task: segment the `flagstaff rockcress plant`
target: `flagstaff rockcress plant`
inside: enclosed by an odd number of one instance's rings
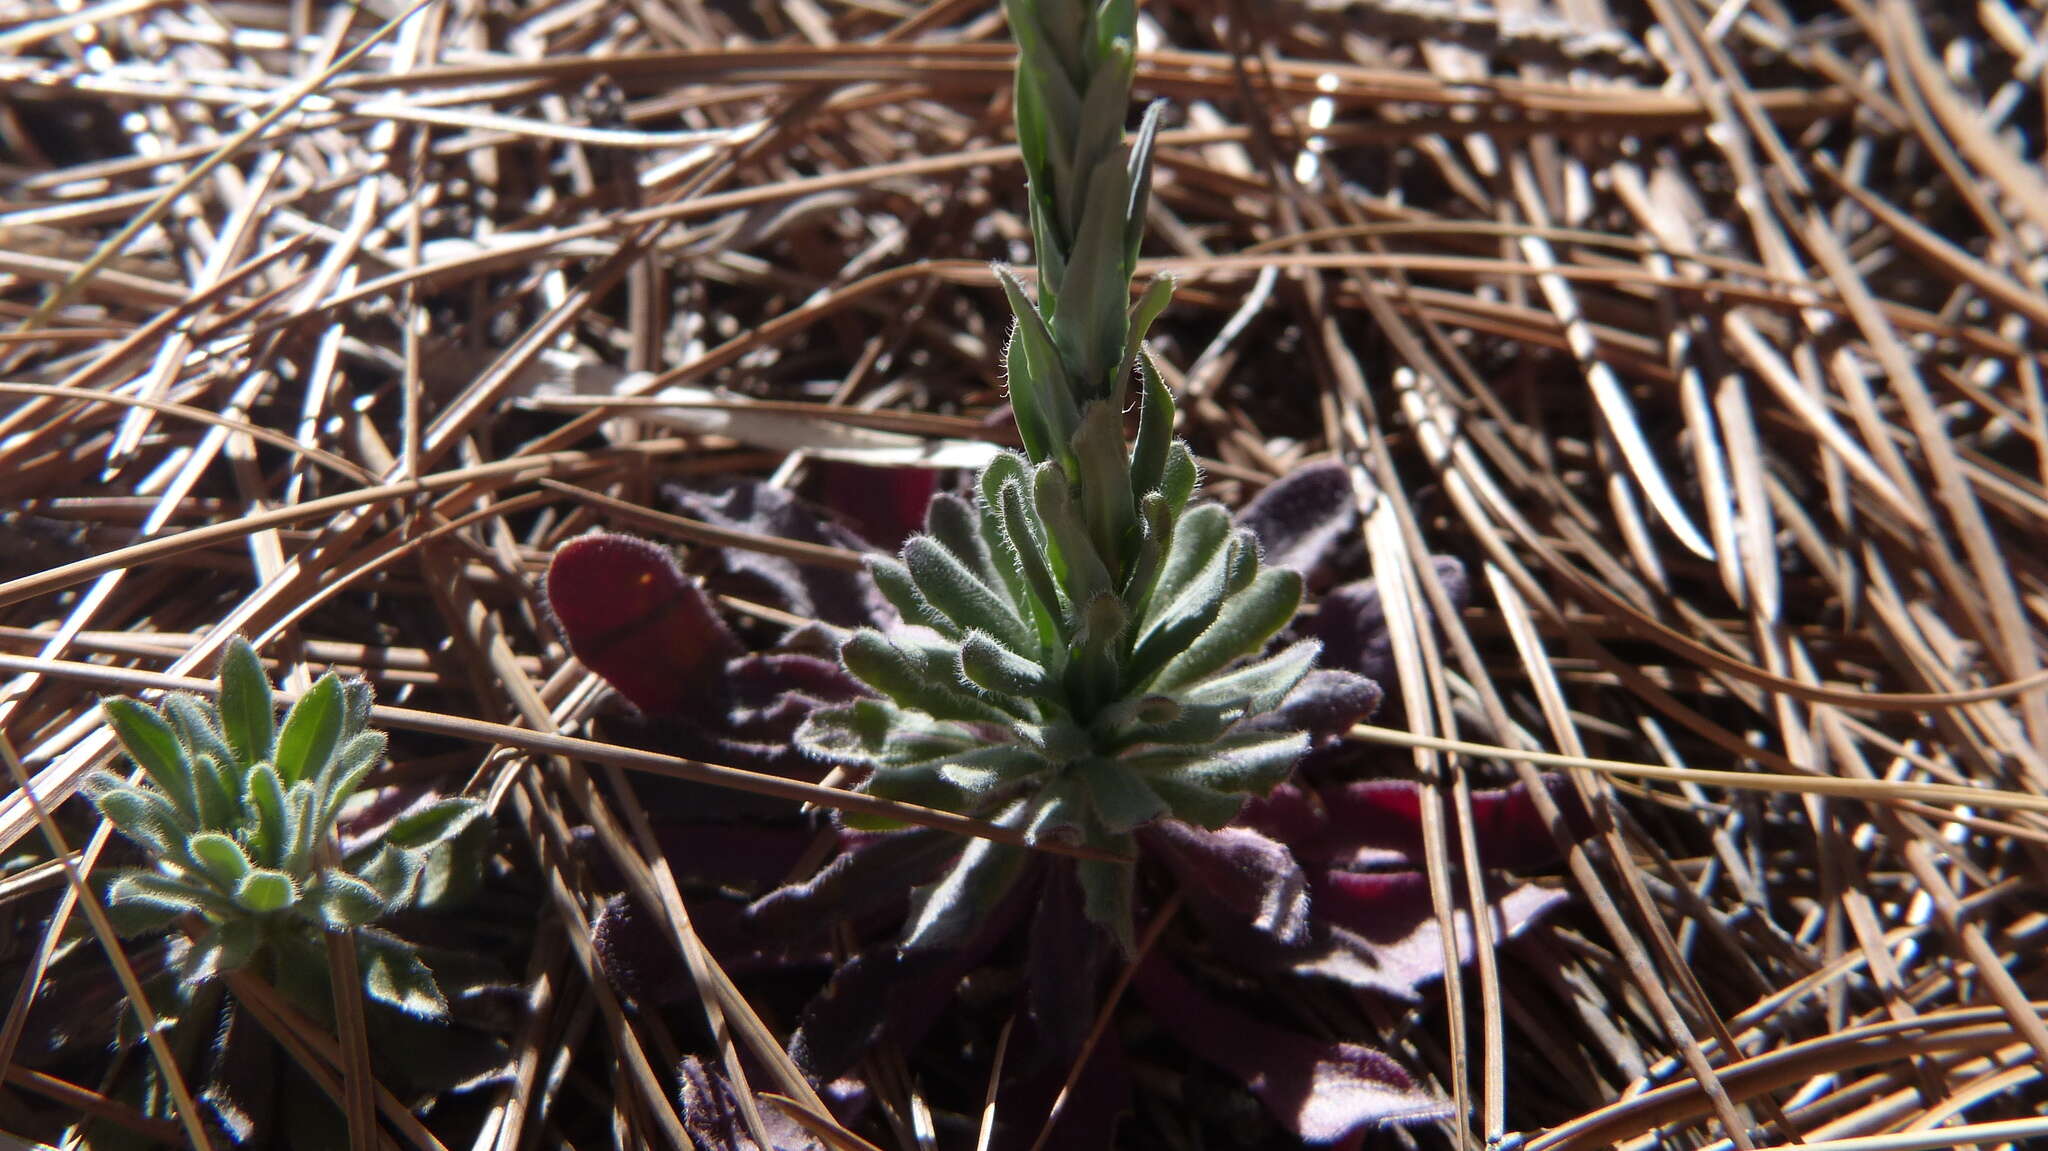
[[[1167,816],[1214,828],[1288,775],[1310,742],[1271,714],[1315,664],[1313,640],[1256,659],[1298,608],[1303,584],[1297,572],[1262,564],[1258,539],[1214,503],[1194,503],[1200,476],[1188,447],[1173,437],[1174,403],[1143,342],[1172,293],[1169,281],[1155,280],[1131,303],[1149,190],[1156,104],[1126,149],[1123,126],[1134,69],[1135,9],[1130,0],[1006,0],[1020,52],[1014,105],[1039,269],[1036,304],[1010,268],[997,273],[1017,317],[1006,357],[1011,400],[1025,452],[1000,454],[979,476],[973,501],[940,495],[897,561],[873,560],[870,571],[907,626],[856,631],[842,646],[844,667],[876,696],[813,714],[797,736],[815,756],[865,770],[868,793],[984,816],[1037,842],[1058,838],[1120,857],[1078,863],[1088,916],[1131,947],[1135,829]],[[1021,871],[1022,852],[983,840],[970,845],[946,879],[922,891],[905,934],[906,948],[954,939]],[[1130,382],[1140,383],[1136,441],[1126,444],[1124,416]]]

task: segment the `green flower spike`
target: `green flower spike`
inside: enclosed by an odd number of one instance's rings
[[[369,684],[326,674],[277,722],[270,684],[253,649],[238,636],[223,655],[218,703],[185,693],[172,694],[156,709],[124,696],[103,700],[102,712],[145,779],[132,784],[108,772],[96,772],[87,782],[88,793],[104,817],[153,857],[151,868],[112,871],[105,892],[109,914],[127,935],[166,930],[179,923],[202,924],[185,961],[185,976],[195,982],[261,961],[277,985],[324,1002],[327,983],[324,931],[356,929],[366,995],[423,1018],[444,1016],[447,1006],[431,972],[410,944],[370,925],[447,889],[450,869],[474,863],[459,846],[481,842],[482,804],[467,797],[439,800],[408,811],[330,865],[324,848],[346,803],[385,754],[385,736],[366,727],[372,702]]]
[[[1215,828],[1288,774],[1309,743],[1268,716],[1313,666],[1317,646],[1306,642],[1252,662],[1297,610],[1302,587],[1295,572],[1263,567],[1257,540],[1212,502],[1190,506],[1199,481],[1192,453],[1173,437],[1174,403],[1142,344],[1172,290],[1161,280],[1130,300],[1149,191],[1155,105],[1127,150],[1123,126],[1134,69],[1135,11],[1132,0],[1005,0],[1020,52],[1014,104],[1039,266],[1037,303],[1010,269],[997,271],[1017,318],[1007,356],[1011,397],[1025,452],[1001,454],[981,473],[975,502],[942,495],[929,508],[926,530],[870,570],[910,627],[892,635],[862,629],[843,646],[844,666],[880,697],[814,714],[797,738],[815,756],[866,769],[869,793],[981,816],[1024,830],[1033,842],[1055,838],[1132,857],[1137,827],[1168,816]],[[955,939],[1018,873],[1018,850],[976,842],[943,881],[921,891],[904,946],[931,946]],[[1133,867],[1126,862],[1080,862],[1088,915],[1131,947]],[[1128,382],[1141,383],[1136,444],[1123,435]]]

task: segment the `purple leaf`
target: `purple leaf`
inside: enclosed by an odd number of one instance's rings
[[[962,977],[982,963],[1016,926],[1035,883],[1016,883],[956,946],[905,951],[893,941],[866,949],[838,967],[823,990],[805,1006],[798,1029],[790,1042],[790,1055],[813,1078],[829,1080],[839,1076],[875,1044],[886,1040],[908,1051],[931,1029],[950,1002]]]
[[[1376,581],[1368,579],[1342,585],[1325,596],[1319,605],[1310,631],[1324,643],[1322,666],[1347,669],[1383,683],[1393,682],[1394,672],[1391,638],[1386,627],[1384,611]],[[1462,562],[1451,556],[1436,556],[1432,558],[1438,575],[1455,607],[1462,609],[1469,600],[1469,582]],[[1426,596],[1420,610],[1429,617]]]
[[[1067,1151],[1105,1151],[1118,1145],[1115,1136],[1120,1118],[1131,1109],[1132,1078],[1122,1041],[1112,1028],[1102,1036],[1063,1104],[1045,1145]],[[1000,1151],[1027,1151],[1034,1143],[1071,1068],[1071,1057],[1040,1060],[1035,1071],[1005,1081],[996,1108],[998,1122],[993,1145]],[[1027,1041],[1028,1031],[1020,1027],[1009,1048],[1013,1061],[1050,1045]]]
[[[893,615],[865,572],[807,564],[742,548],[727,547],[710,554],[707,579],[725,591],[798,615],[845,627],[884,622]],[[754,480],[739,480],[714,493],[672,485],[663,488],[663,495],[685,515],[725,528],[863,552],[874,551],[873,546],[854,532],[816,513],[788,492]]]
[[[1154,955],[1139,966],[1132,984],[1159,1026],[1198,1056],[1235,1075],[1298,1137],[1311,1144],[1337,1144],[1373,1127],[1432,1119],[1447,1113],[1445,1105],[1421,1088],[1391,1056],[1360,1044],[1320,1040],[1275,1026],[1214,1000],[1163,959]]]
[[[1144,847],[1177,875],[1190,906],[1206,920],[1218,919],[1247,926],[1273,943],[1291,949],[1307,940],[1310,905],[1306,879],[1299,864],[1284,845],[1246,828],[1234,827],[1212,832],[1175,820],[1163,820],[1141,831]]]
[[[1314,895],[1319,920],[1331,930],[1331,947],[1322,957],[1297,965],[1297,970],[1332,977],[1356,987],[1368,988],[1411,1002],[1420,998],[1420,989],[1444,976],[1442,933],[1431,902],[1427,877],[1421,872],[1330,872],[1319,878]],[[1519,883],[1493,897],[1490,909],[1496,941],[1511,939],[1569,899],[1568,892]],[[1459,963],[1471,962],[1474,951],[1470,915],[1461,907],[1454,914]]]
[[[1287,727],[1307,731],[1318,746],[1341,739],[1353,726],[1368,719],[1377,711],[1384,693],[1377,682],[1362,675],[1336,668],[1313,669],[1285,698],[1276,714]]]
[[[1110,950],[1108,933],[1086,918],[1082,891],[1070,860],[1049,861],[1028,935],[1026,967],[1028,1007],[1037,1031],[1044,1039],[1044,1047],[1057,1062],[1067,1062],[1077,1055],[1098,1009],[1098,991]]]
[[[707,1067],[697,1056],[688,1056],[679,1065],[678,1111],[685,1129],[689,1134],[695,1151],[825,1151],[825,1146],[780,1109],[764,1103],[757,1108],[764,1132],[773,1146],[764,1149],[752,1138],[740,1111],[733,1086],[723,1075]]]
[[[960,852],[959,837],[927,828],[863,836],[806,881],[781,887],[753,902],[745,912],[747,923],[766,941],[803,940],[816,937],[840,921],[860,918],[879,910],[902,906],[912,888],[932,881],[946,862]]]
[[[742,650],[703,592],[685,577],[668,550],[651,542],[617,534],[596,533],[572,539],[558,548],[550,564],[547,587],[550,605],[577,657],[644,713],[661,716],[694,699],[723,699],[723,667]]]
[[[1266,564],[1293,569],[1314,584],[1314,576],[1328,565],[1341,544],[1354,533],[1357,523],[1357,501],[1347,467],[1337,461],[1326,461],[1289,472],[1257,494],[1237,515],[1237,525],[1250,529],[1260,538]]]
[[[604,971],[619,991],[645,1004],[658,1005],[689,1001],[696,996],[696,987],[672,937],[661,928],[659,919],[643,910],[628,894],[607,899],[592,925],[592,939]],[[706,948],[731,975],[827,963],[831,957],[822,946],[805,953],[792,955],[782,948],[770,953],[759,948],[743,920],[743,907],[730,902],[698,900],[689,905],[691,927]]]
[[[838,966],[822,991],[804,1007],[798,1028],[790,1041],[790,1055],[807,1074],[818,1079],[836,1078],[855,1064],[868,1050],[885,1041],[910,1048],[929,1030],[952,999],[957,984],[981,957],[960,952],[935,949],[904,953],[891,942],[865,950]]]

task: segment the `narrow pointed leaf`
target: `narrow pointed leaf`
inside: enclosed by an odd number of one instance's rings
[[[963,633],[972,629],[983,630],[1014,650],[1027,651],[1035,647],[1035,637],[999,593],[985,583],[952,552],[928,535],[913,536],[903,548],[903,559],[920,594]]]
[[[1076,485],[1081,513],[1095,549],[1114,577],[1123,575],[1137,542],[1136,506],[1133,499],[1124,443],[1122,409],[1107,400],[1090,403],[1071,447],[1080,470]]]
[[[170,725],[158,711],[127,697],[114,697],[102,701],[102,711],[128,754],[162,793],[174,803],[192,796],[186,751]]]
[[[1134,498],[1141,500],[1147,495],[1160,490],[1164,483],[1169,450],[1172,440],[1175,406],[1170,390],[1160,376],[1147,351],[1140,344],[1136,349],[1136,364],[1142,388],[1141,394],[1139,431],[1131,457],[1131,487]]]
[[[252,857],[259,865],[274,866],[281,860],[288,832],[285,792],[278,773],[269,763],[256,765],[248,774],[243,805],[250,818],[247,845]]]
[[[278,733],[274,764],[280,781],[287,785],[312,776],[327,764],[338,744],[345,716],[345,703],[340,679],[330,671],[321,677],[310,690],[293,705]]]
[[[1146,108],[1132,146],[1128,162],[1129,197],[1126,211],[1125,252],[1125,275],[1127,279],[1135,272],[1144,234],[1152,180],[1152,154],[1165,101],[1155,101]]]
[[[1018,654],[983,632],[973,631],[968,634],[960,646],[959,671],[966,681],[986,691],[1022,696],[1038,696],[1050,693],[1056,684],[1043,666]]]
[[[384,834],[384,841],[404,849],[429,847],[452,838],[485,815],[484,805],[478,800],[466,797],[455,797],[436,801],[410,811],[394,820]]]
[[[220,666],[221,689],[219,703],[223,734],[236,756],[234,763],[242,767],[272,758],[276,731],[275,706],[272,689],[259,657],[247,640],[237,635],[228,641]]]
[[[1003,711],[950,686],[902,649],[872,629],[863,629],[850,637],[840,653],[848,671],[878,691],[906,706],[914,707],[938,719],[1004,724],[1011,718]],[[950,667],[942,673],[950,678]]]
[[[1167,663],[1153,684],[1158,689],[1170,689],[1187,685],[1224,667],[1233,660],[1256,653],[1266,640],[1292,619],[1301,599],[1301,576],[1287,569],[1268,569],[1260,573],[1249,586],[1227,601],[1213,623],[1183,652]]]
[[[1033,530],[1033,520],[1026,504],[1024,480],[1007,482],[999,492],[1000,522],[1005,538],[1018,556],[1022,572],[1041,608],[1056,624],[1061,636],[1066,636],[1065,602],[1056,579]]]

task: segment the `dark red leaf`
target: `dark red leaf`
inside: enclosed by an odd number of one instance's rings
[[[1156,954],[1140,965],[1132,985],[1160,1027],[1200,1057],[1236,1075],[1296,1136],[1312,1144],[1335,1144],[1373,1127],[1431,1119],[1446,1114],[1447,1107],[1419,1086],[1392,1056],[1359,1044],[1321,1040],[1275,1026],[1213,999]]]
[[[558,548],[550,564],[547,587],[550,604],[577,657],[642,711],[656,715],[673,712],[690,699],[724,699],[723,665],[742,651],[704,593],[686,578],[667,549],[651,542],[618,534],[596,533],[576,538]]]
[[[1322,796],[1328,812],[1324,839],[1317,846],[1322,857],[1347,868],[1420,863],[1424,856],[1419,787],[1409,781],[1369,781],[1325,791]],[[1473,820],[1482,867],[1515,869],[1548,866],[1559,858],[1557,847],[1524,784],[1518,781],[1507,788],[1475,791],[1471,797]],[[1592,828],[1567,780],[1556,774],[1544,778],[1575,836],[1587,835]],[[1450,834],[1458,834],[1453,821]]]
[[[814,491],[820,503],[845,519],[867,540],[890,553],[898,550],[909,535],[923,528],[927,506],[937,490],[938,471],[922,468],[880,468],[840,461],[825,460],[814,463]]]

